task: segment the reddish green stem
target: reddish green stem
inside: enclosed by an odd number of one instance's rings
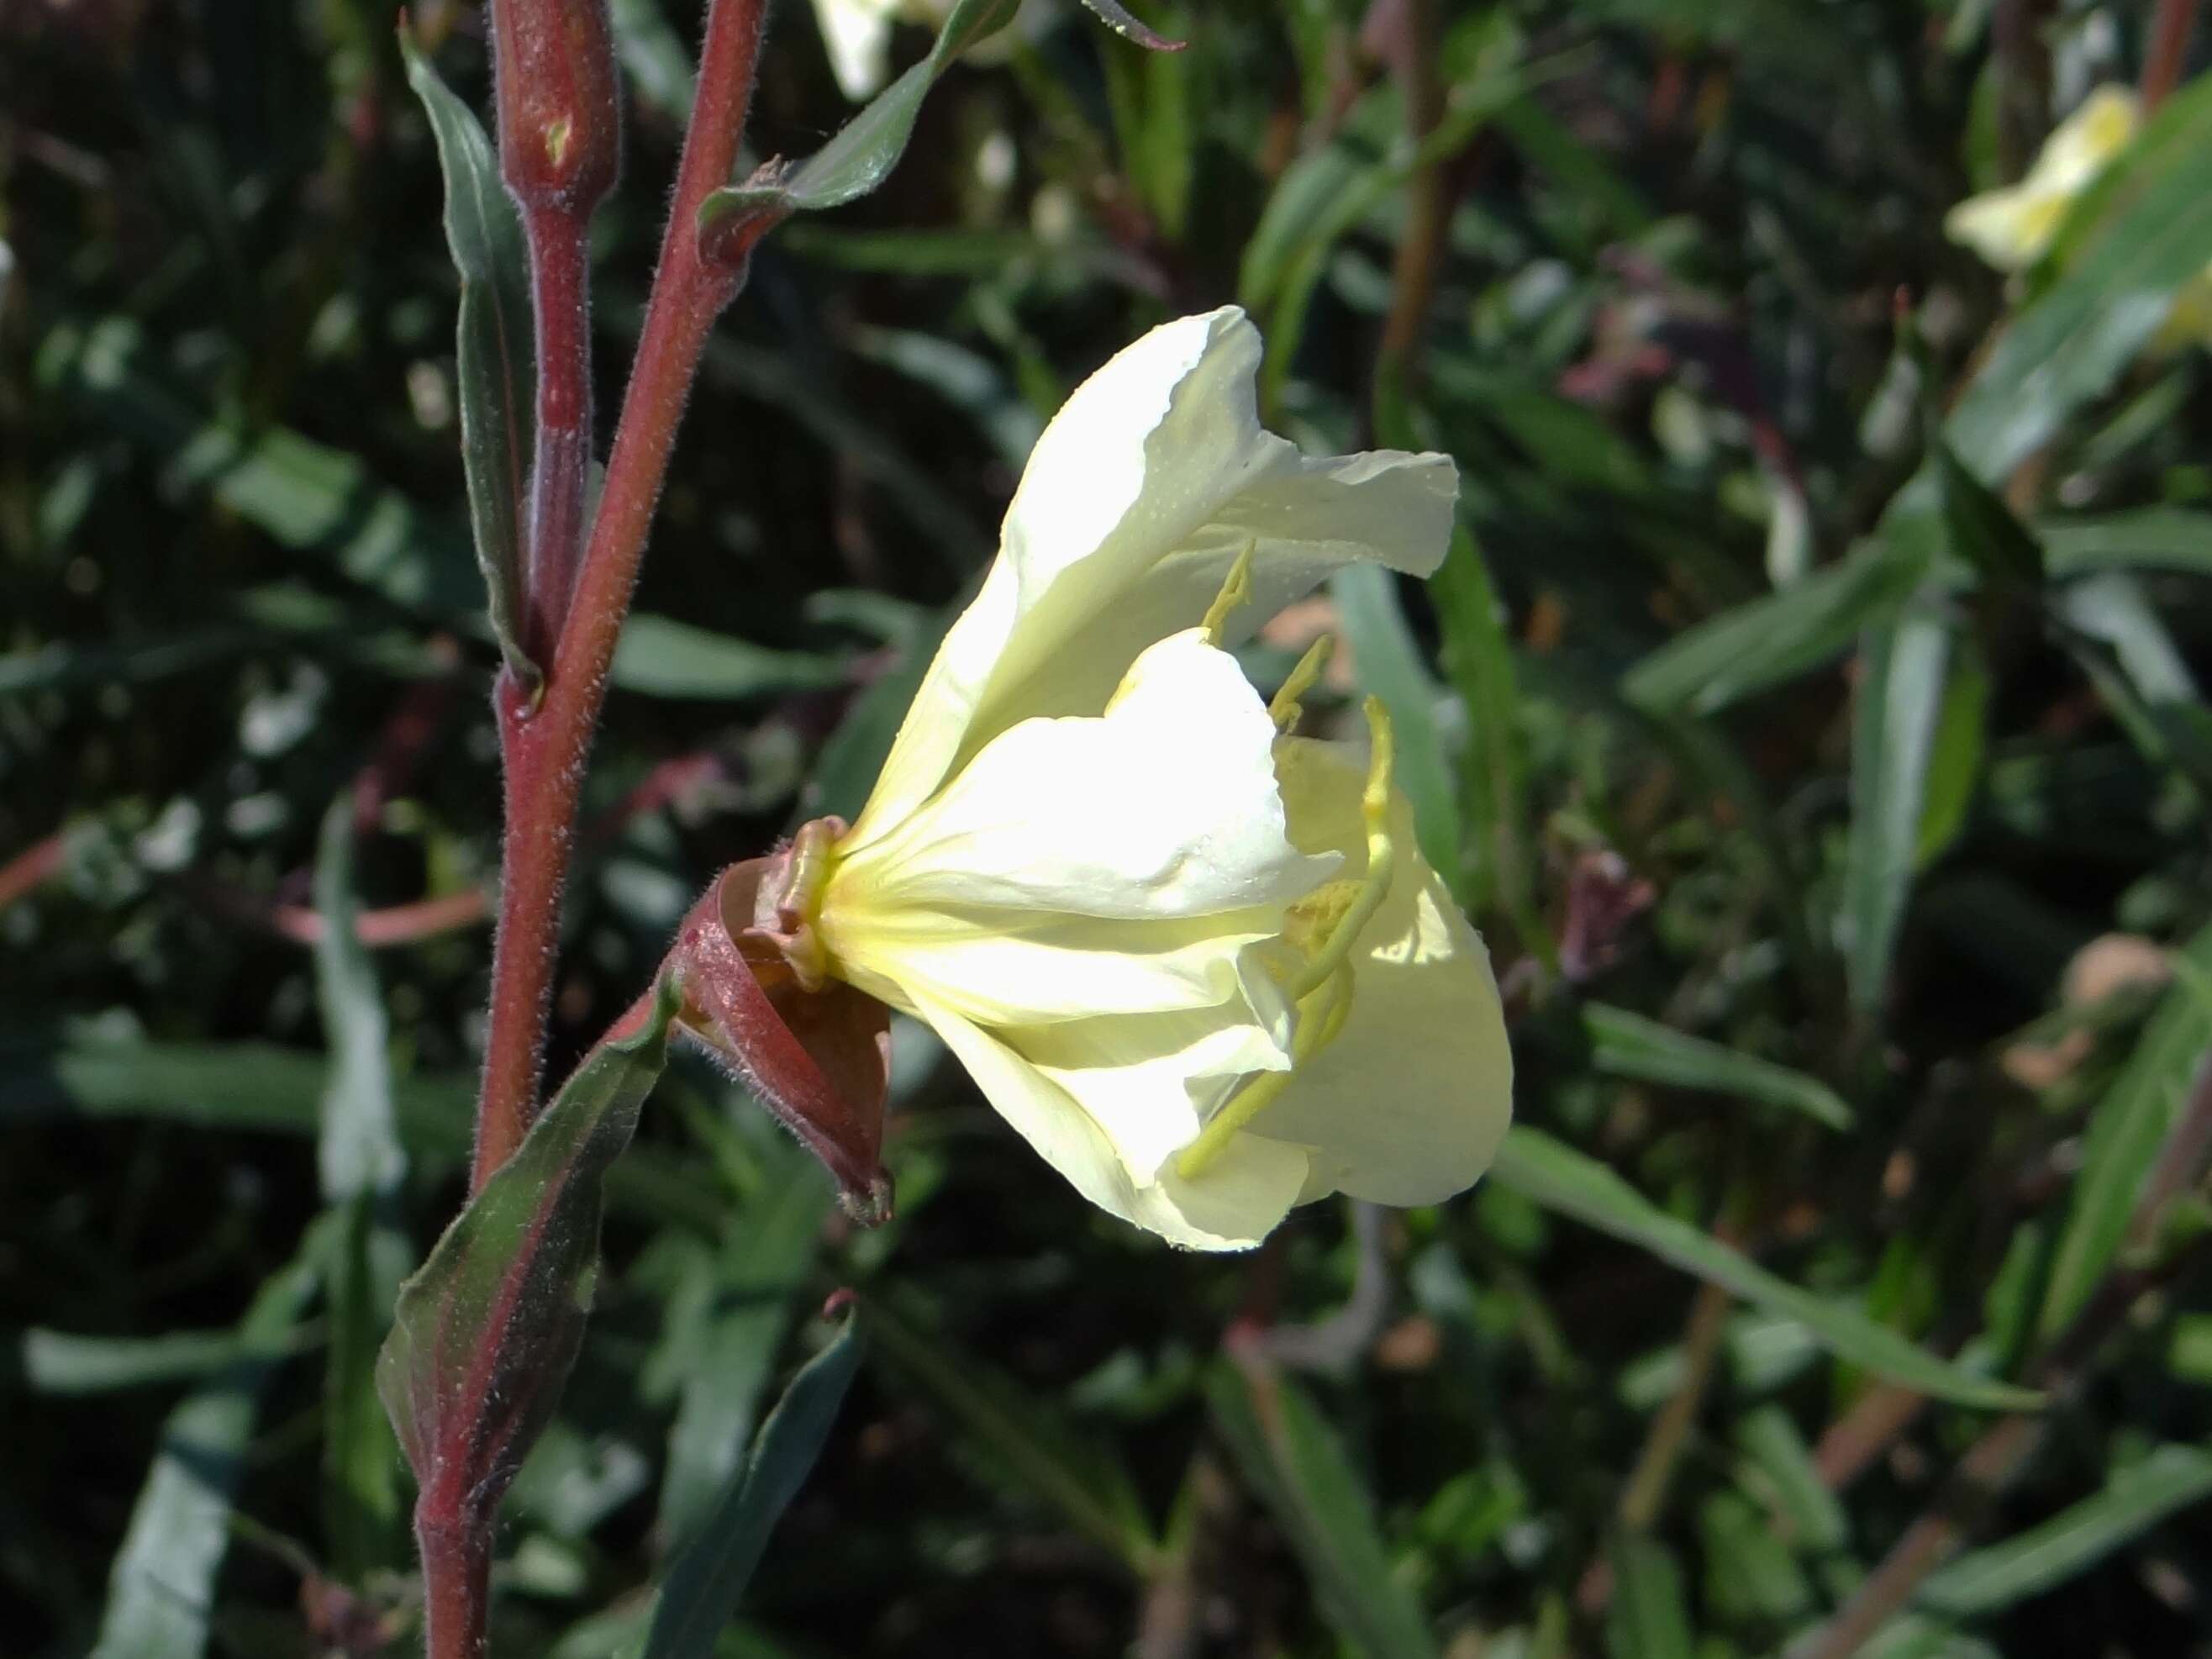
[[[588,213],[555,206],[532,209],[524,216],[531,257],[538,366],[535,450],[528,517],[530,552],[526,586],[530,602],[525,642],[534,659],[544,662],[557,641],[574,586],[583,544],[583,518],[592,439],[588,292]]]
[[[503,676],[495,696],[505,766],[507,832],[473,1182],[477,1188],[520,1143],[535,1114],[559,930],[559,901],[566,875],[582,771],[605,692],[606,674],[627,610],[685,400],[713,320],[742,282],[742,250],[709,263],[701,256],[695,224],[701,203],[731,177],[753,84],[763,11],[763,0],[714,0],[702,46],[696,111],[687,137],[654,283],[600,499],[538,708]],[[556,325],[582,328],[580,306]]]

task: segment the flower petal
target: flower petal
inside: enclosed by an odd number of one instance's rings
[[[839,848],[820,910],[821,936],[840,974],[902,1006],[878,981],[915,1000],[925,992],[971,1018],[1005,1026],[1098,1012],[1257,1003],[1249,1017],[1276,1024],[1282,1009],[1270,981],[1243,964],[1245,948],[1280,931],[1286,905],[1334,873],[1334,857],[1302,855],[1291,846],[1272,757],[1273,724],[1233,659],[1189,629],[1144,652],[1103,717],[1029,720],[1000,735],[930,801],[870,845]]]
[[[859,101],[872,94],[886,79],[893,15],[900,8],[897,0],[814,0],[814,9],[819,32],[836,79],[848,99]]]
[[[1947,236],[1973,249],[1990,265],[2002,270],[2022,270],[2034,264],[2047,251],[2074,200],[2133,139],[2140,125],[2140,106],[2132,90],[2107,84],[2093,91],[2068,118],[2052,131],[2026,176],[2014,186],[1981,193],[1957,204],[1944,220]]]
[[[1241,552],[1252,546],[1252,596],[1229,621],[1233,638],[1345,565],[1366,559],[1420,575],[1440,563],[1448,539],[1457,472],[1447,456],[1385,452],[1310,459],[1259,425],[1254,386],[1262,349],[1255,329],[1234,307],[1163,325],[1119,354],[1076,391],[1039,440],[1004,523],[1000,553],[975,600],[950,631],[911,708],[874,793],[854,830],[856,846],[881,835],[937,789],[951,771],[1022,719],[1096,712],[1139,651],[1201,617]]]
[[[1169,1167],[1157,1182],[1140,1181],[1116,1148],[1114,1140],[1063,1084],[1042,1070],[999,1036],[926,998],[916,1003],[916,1012],[939,1033],[997,1111],[1087,1199],[1109,1212],[1187,1248],[1216,1250],[1248,1248],[1260,1241],[1285,1215],[1307,1182],[1308,1158],[1297,1147],[1261,1141],[1237,1148],[1200,1183],[1183,1182]]]
[[[1297,1068],[1289,1086],[1237,1137],[1276,1139],[1303,1146],[1314,1158],[1310,1197],[1330,1189],[1400,1206],[1441,1201],[1471,1186],[1491,1163],[1510,1118],[1512,1060],[1488,953],[1443,884],[1415,851],[1410,807],[1398,796],[1391,811],[1401,861],[1390,892],[1354,950],[1352,1002],[1345,1026],[1333,1042]],[[1289,738],[1279,746],[1279,767],[1295,839],[1302,848],[1342,849],[1349,878],[1364,869],[1364,853],[1358,805],[1366,761],[1357,747]]]

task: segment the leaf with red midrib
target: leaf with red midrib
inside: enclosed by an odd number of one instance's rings
[[[474,1196],[402,1290],[392,1331],[378,1358],[378,1389],[422,1488],[426,1513],[459,1514],[495,1504],[554,1410],[580,1344],[597,1271],[603,1175],[631,1139],[643,1101],[665,1066],[669,1028],[679,1000],[672,974],[664,972],[637,1027],[596,1048],[537,1121],[515,1153]]]

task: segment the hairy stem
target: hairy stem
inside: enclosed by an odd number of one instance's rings
[[[490,1514],[439,1508],[434,1511],[427,1497],[417,1509],[416,1532],[423,1576],[423,1611],[426,1659],[482,1659],[487,1650],[492,1529]]]
[[[534,659],[544,662],[557,641],[575,582],[584,535],[583,520],[592,438],[588,292],[588,215],[557,206],[532,209],[525,216],[531,263],[538,374],[534,456],[529,508],[526,645]]]
[[[503,873],[472,1186],[477,1188],[519,1145],[536,1111],[559,930],[559,910],[584,764],[605,693],[606,674],[629,601],[685,399],[713,320],[741,283],[744,250],[720,250],[711,262],[701,253],[696,215],[706,195],[729,180],[751,94],[764,0],[713,0],[702,48],[696,99],[641,341],[618,422],[602,495],[546,668],[547,682],[536,708],[504,675],[495,696],[506,770]]]

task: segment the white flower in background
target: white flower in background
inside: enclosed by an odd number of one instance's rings
[[[864,100],[882,87],[888,76],[890,46],[894,25],[902,22],[938,29],[952,9],[955,0],[813,0],[817,25],[836,80],[848,100]],[[963,55],[969,61],[988,62],[1006,51],[1012,29],[1034,27],[1039,12],[1038,0],[1024,0],[1012,24]]]
[[[2026,270],[2045,256],[2075,201],[2138,137],[2142,122],[2140,103],[2131,89],[2110,84],[2097,88],[2050,136],[2026,176],[2015,185],[1978,194],[1954,206],[1944,223],[1949,238],[1972,249],[1993,268],[2008,272]],[[2212,344],[2212,267],[2175,293],[2172,310],[2148,348],[2155,355],[2191,343]]]
[[[1364,560],[1424,576],[1442,561],[1457,479],[1447,457],[1384,452],[1312,459],[1259,426],[1253,391],[1261,341],[1241,312],[1231,308],[1161,326],[1114,358],[1076,392],[1040,438],[1005,522],[999,559],[930,666],[867,805],[851,829],[828,819],[800,835],[780,912],[803,978],[836,977],[934,1027],[999,1112],[1091,1201],[1181,1244],[1214,1249],[1254,1244],[1296,1204],[1335,1191],[1401,1206],[1444,1200],[1486,1169],[1510,1117],[1510,1060],[1492,971],[1482,944],[1414,846],[1407,805],[1389,784],[1389,724],[1370,702],[1369,745],[1282,736],[1320,658],[1269,707],[1225,648],[1335,569]]]

